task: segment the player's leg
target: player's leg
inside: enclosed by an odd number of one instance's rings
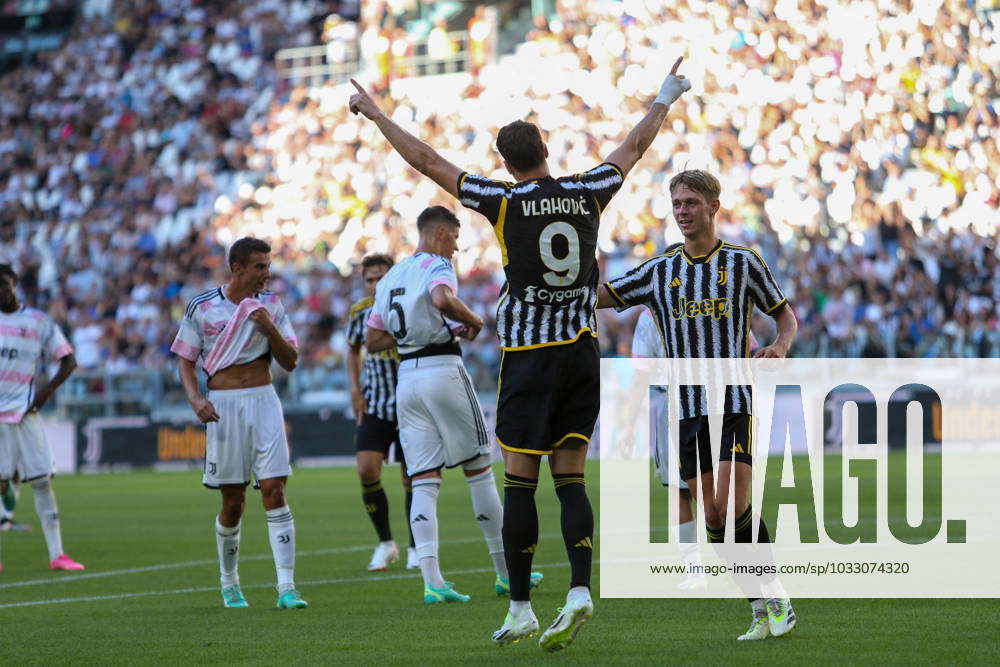
[[[556,358],[547,348],[502,353],[498,389],[496,438],[502,450],[505,462],[503,536],[510,591],[509,611],[501,628],[493,633],[493,642],[502,645],[512,643],[537,631],[537,622],[530,604],[531,564],[537,544],[539,531],[535,492],[537,487],[541,456],[551,453],[550,421],[552,409],[556,401],[554,377]]]
[[[716,500],[716,512],[720,519],[722,535],[714,537],[717,552],[726,560],[748,565],[755,559],[751,550],[752,516],[749,499],[753,471],[747,463],[723,459],[719,464]],[[771,636],[769,617],[765,599],[761,596],[759,579],[753,575],[736,575],[737,583],[746,594],[751,608],[751,621],[747,631],[738,637],[738,641],[751,641],[765,639]],[[733,486],[733,510],[737,520],[735,528],[735,544],[725,544],[723,537],[727,520],[730,484]],[[723,436],[723,457],[732,443]]]
[[[463,465],[463,471],[468,484],[472,502],[473,514],[482,531],[497,577],[507,582],[508,574],[503,548],[502,527],[503,511],[488,455]]]
[[[242,516],[245,508],[245,484],[229,484],[220,486],[221,508],[215,522],[217,553],[219,561],[221,594],[226,608],[244,608],[249,606],[241,591],[238,570],[238,566]]]
[[[368,565],[368,571],[381,571],[387,569],[388,565],[398,559],[399,553],[392,536],[389,519],[388,499],[381,482],[382,464],[389,447],[396,436],[395,424],[370,414],[365,414],[356,436],[356,453],[357,469],[362,487],[362,498],[364,506],[373,524],[379,540]]]
[[[492,456],[484,417],[470,377],[462,364],[458,363],[451,370],[452,375],[447,378],[450,391],[439,391],[430,409],[444,447],[445,467],[461,465],[468,483],[472,503],[473,515],[481,529],[494,567],[495,577],[492,583],[497,594],[508,594],[509,580],[504,551],[502,531],[503,513],[491,465]]]
[[[539,626],[530,603],[531,566],[539,535],[538,517],[535,496],[540,466],[540,455],[512,451],[505,449],[503,453],[505,465],[503,514],[502,531],[505,563],[508,571],[507,587],[510,598],[509,607],[502,626],[492,634],[492,641],[500,646],[515,643],[538,632]]]
[[[16,453],[12,445],[12,424],[6,424],[0,423],[0,484],[8,484],[13,477],[16,471],[16,466],[15,459]],[[3,572],[2,560],[0,560],[0,572]],[[0,540],[0,545],[2,545],[2,540]]]
[[[677,545],[686,567],[687,574],[685,578],[677,587],[683,590],[697,590],[706,588],[706,579],[702,569],[693,504],[694,499],[680,469],[674,474],[675,461],[670,455],[670,446],[668,412],[668,395],[665,388],[650,387],[651,445],[657,474],[661,483],[665,488],[674,482],[678,487],[678,524],[670,527],[670,541]]]
[[[250,462],[250,434],[239,408],[240,391],[210,391],[208,396],[220,416],[220,420],[206,424],[206,443],[205,466],[202,483],[208,488],[220,490],[221,508],[214,521],[214,529],[220,573],[220,594],[226,608],[246,608],[248,604],[240,588],[238,567],[241,533],[241,521],[245,506],[245,490],[251,475]]]
[[[16,506],[17,499],[13,493],[13,480],[0,479],[0,532],[6,532],[12,529],[13,515],[13,511]]]
[[[260,485],[261,496],[267,519],[269,539],[276,568],[278,600],[277,607],[283,609],[297,609],[309,606],[294,585],[294,575],[296,548],[296,536],[294,519],[285,494],[287,479],[291,474],[289,449],[286,437],[283,413],[279,399],[272,385],[252,389],[253,394],[241,403],[243,418],[250,427],[252,448],[251,457],[251,468]]]
[[[570,587],[564,604],[557,616],[540,638],[540,644],[543,649],[550,652],[566,648],[572,642],[582,626],[592,617],[594,608],[590,590],[593,548],[594,517],[585,486],[584,469],[588,442],[578,438],[570,438],[555,449],[549,460],[554,483],[561,508],[561,529],[571,569]]]
[[[709,542],[715,542],[724,535],[724,525],[717,513],[715,493],[716,489],[714,466],[710,445],[710,433],[707,417],[695,417],[679,420],[679,447],[680,477],[685,483],[694,500],[701,503],[705,518],[706,529]]]
[[[16,472],[14,476],[11,480],[0,480],[0,532],[17,531],[30,531],[32,527],[28,524],[22,523],[15,520],[14,511],[20,498],[21,484]]]
[[[483,532],[496,575],[493,583],[494,591],[498,596],[509,596],[511,588],[503,537],[503,510],[497,490],[489,455],[485,454],[463,466],[466,478],[469,484],[474,516]],[[544,578],[541,572],[529,572],[529,588],[535,588],[540,585]]]
[[[681,481],[681,487],[678,491],[678,524],[672,531],[671,539],[677,544],[687,572],[685,579],[677,586],[682,590],[704,590],[707,586],[707,580],[703,570],[700,548],[697,538],[697,527],[695,520],[694,500],[685,482]]]
[[[14,429],[14,439],[19,450],[20,461],[17,467],[23,474],[23,478],[32,490],[35,508],[41,524],[48,549],[51,569],[77,571],[85,569],[83,565],[75,561],[64,553],[59,514],[51,479],[54,473],[52,453],[44,433],[40,417],[36,414],[28,414]]]
[[[717,491],[716,508],[724,523],[728,499],[729,479],[733,480],[733,509],[735,516],[735,539],[738,558],[754,565],[773,565],[773,559],[768,528],[762,519],[758,520],[757,545],[753,544],[754,515],[751,504],[753,449],[752,418],[748,415],[734,414],[725,416],[723,423],[722,444],[720,455],[719,474],[722,488]],[[754,592],[749,597],[752,610],[751,630],[739,639],[758,639],[763,634],[762,621],[766,618],[769,636],[782,636],[794,628],[796,617],[790,603],[776,575],[763,575],[742,586]]]
[[[594,516],[585,485],[585,465],[588,446],[600,409],[600,354],[596,338],[584,336],[574,343],[553,348],[550,355],[559,374],[555,376],[556,398],[550,420],[550,435],[553,452],[549,459],[554,484],[561,509],[561,527],[564,543],[571,568],[570,588],[561,611],[540,638],[539,643],[545,651],[561,650],[571,643],[579,630],[593,615],[593,603],[590,592],[593,550]]]
[[[445,449],[435,422],[433,408],[441,395],[447,395],[451,390],[450,372],[447,367],[448,360],[437,357],[401,361],[397,389],[397,413],[400,441],[405,452],[408,473],[412,479],[413,497],[410,516],[410,522],[424,585],[423,603],[467,602],[470,598],[455,591],[444,579],[440,569],[437,506],[441,482],[440,471],[445,462]]]
[[[274,477],[259,480],[262,500],[264,506],[268,528],[268,534],[277,575],[278,609],[296,609],[308,606],[295,586],[294,579],[296,548],[296,536],[294,519],[285,495],[286,477]]]
[[[395,449],[399,460],[401,479],[405,494],[405,515],[408,528],[409,541],[407,551],[406,569],[419,569],[419,557],[416,550],[416,546],[411,525],[409,519],[413,501],[412,480],[407,473],[407,465],[402,446],[399,442],[397,429]]]

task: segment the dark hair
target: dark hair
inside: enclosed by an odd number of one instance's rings
[[[6,277],[10,277],[16,286],[18,281],[18,277],[10,264],[3,263],[5,264],[0,264],[0,278]]]
[[[706,202],[710,203],[718,200],[721,192],[721,185],[717,178],[708,172],[701,170],[686,170],[677,174],[670,180],[669,188],[672,195],[677,186],[684,185],[696,192],[704,196]]]
[[[236,241],[231,247],[229,252],[228,261],[230,269],[237,263],[245,265],[249,262],[252,253],[256,252],[271,253],[271,246],[263,240],[251,237],[245,237]]]
[[[375,266],[383,266],[387,269],[391,268],[394,264],[393,258],[385,254],[373,254],[364,257],[361,264],[362,268],[362,274],[369,268]]]
[[[460,227],[460,222],[453,212],[442,206],[433,206],[425,209],[417,218],[417,225],[418,229],[421,233],[430,226],[445,223]]]
[[[545,148],[539,129],[534,124],[521,120],[517,120],[501,128],[498,133],[496,141],[497,150],[511,167],[521,172],[527,171],[537,167],[545,162]]]

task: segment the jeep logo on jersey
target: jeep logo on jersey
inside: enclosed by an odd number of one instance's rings
[[[565,301],[580,298],[586,298],[589,293],[589,287],[586,286],[567,290],[552,290],[544,288],[540,288],[536,285],[530,285],[525,288],[525,294],[522,300],[526,303],[541,303],[546,304],[561,303]]]
[[[702,316],[706,317],[710,316],[716,319],[723,317],[727,317],[731,314],[730,302],[728,298],[720,298],[697,300],[681,297],[678,301],[676,306],[670,311],[673,319],[681,319],[685,317],[692,318]]]

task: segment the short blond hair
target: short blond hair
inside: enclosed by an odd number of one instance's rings
[[[721,191],[721,185],[718,179],[708,172],[701,170],[686,170],[677,174],[670,180],[669,188],[672,195],[677,186],[684,185],[705,197],[706,201],[710,203],[719,199]]]

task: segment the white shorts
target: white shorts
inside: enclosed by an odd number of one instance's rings
[[[653,389],[650,394],[650,431],[652,440],[651,447],[656,471],[661,483],[665,486],[670,484],[669,455],[668,402],[668,396],[667,392]],[[681,478],[678,468],[678,489],[683,490],[689,490],[687,482]]]
[[[439,355],[401,361],[399,369],[396,396],[400,438],[410,476],[463,464],[469,469],[487,466],[491,463],[490,450],[483,414],[469,377],[460,357],[455,355]]]
[[[211,488],[233,484],[248,484],[252,475],[258,480],[291,475],[289,448],[286,437],[282,406],[272,384],[258,387],[232,390],[210,390],[207,397],[214,406],[220,418],[218,422],[207,423],[205,471],[202,484]]]
[[[54,457],[44,432],[41,419],[37,414],[26,414],[20,423],[0,423],[0,479],[12,479],[16,472],[20,471],[22,482],[48,477],[54,474]]]

